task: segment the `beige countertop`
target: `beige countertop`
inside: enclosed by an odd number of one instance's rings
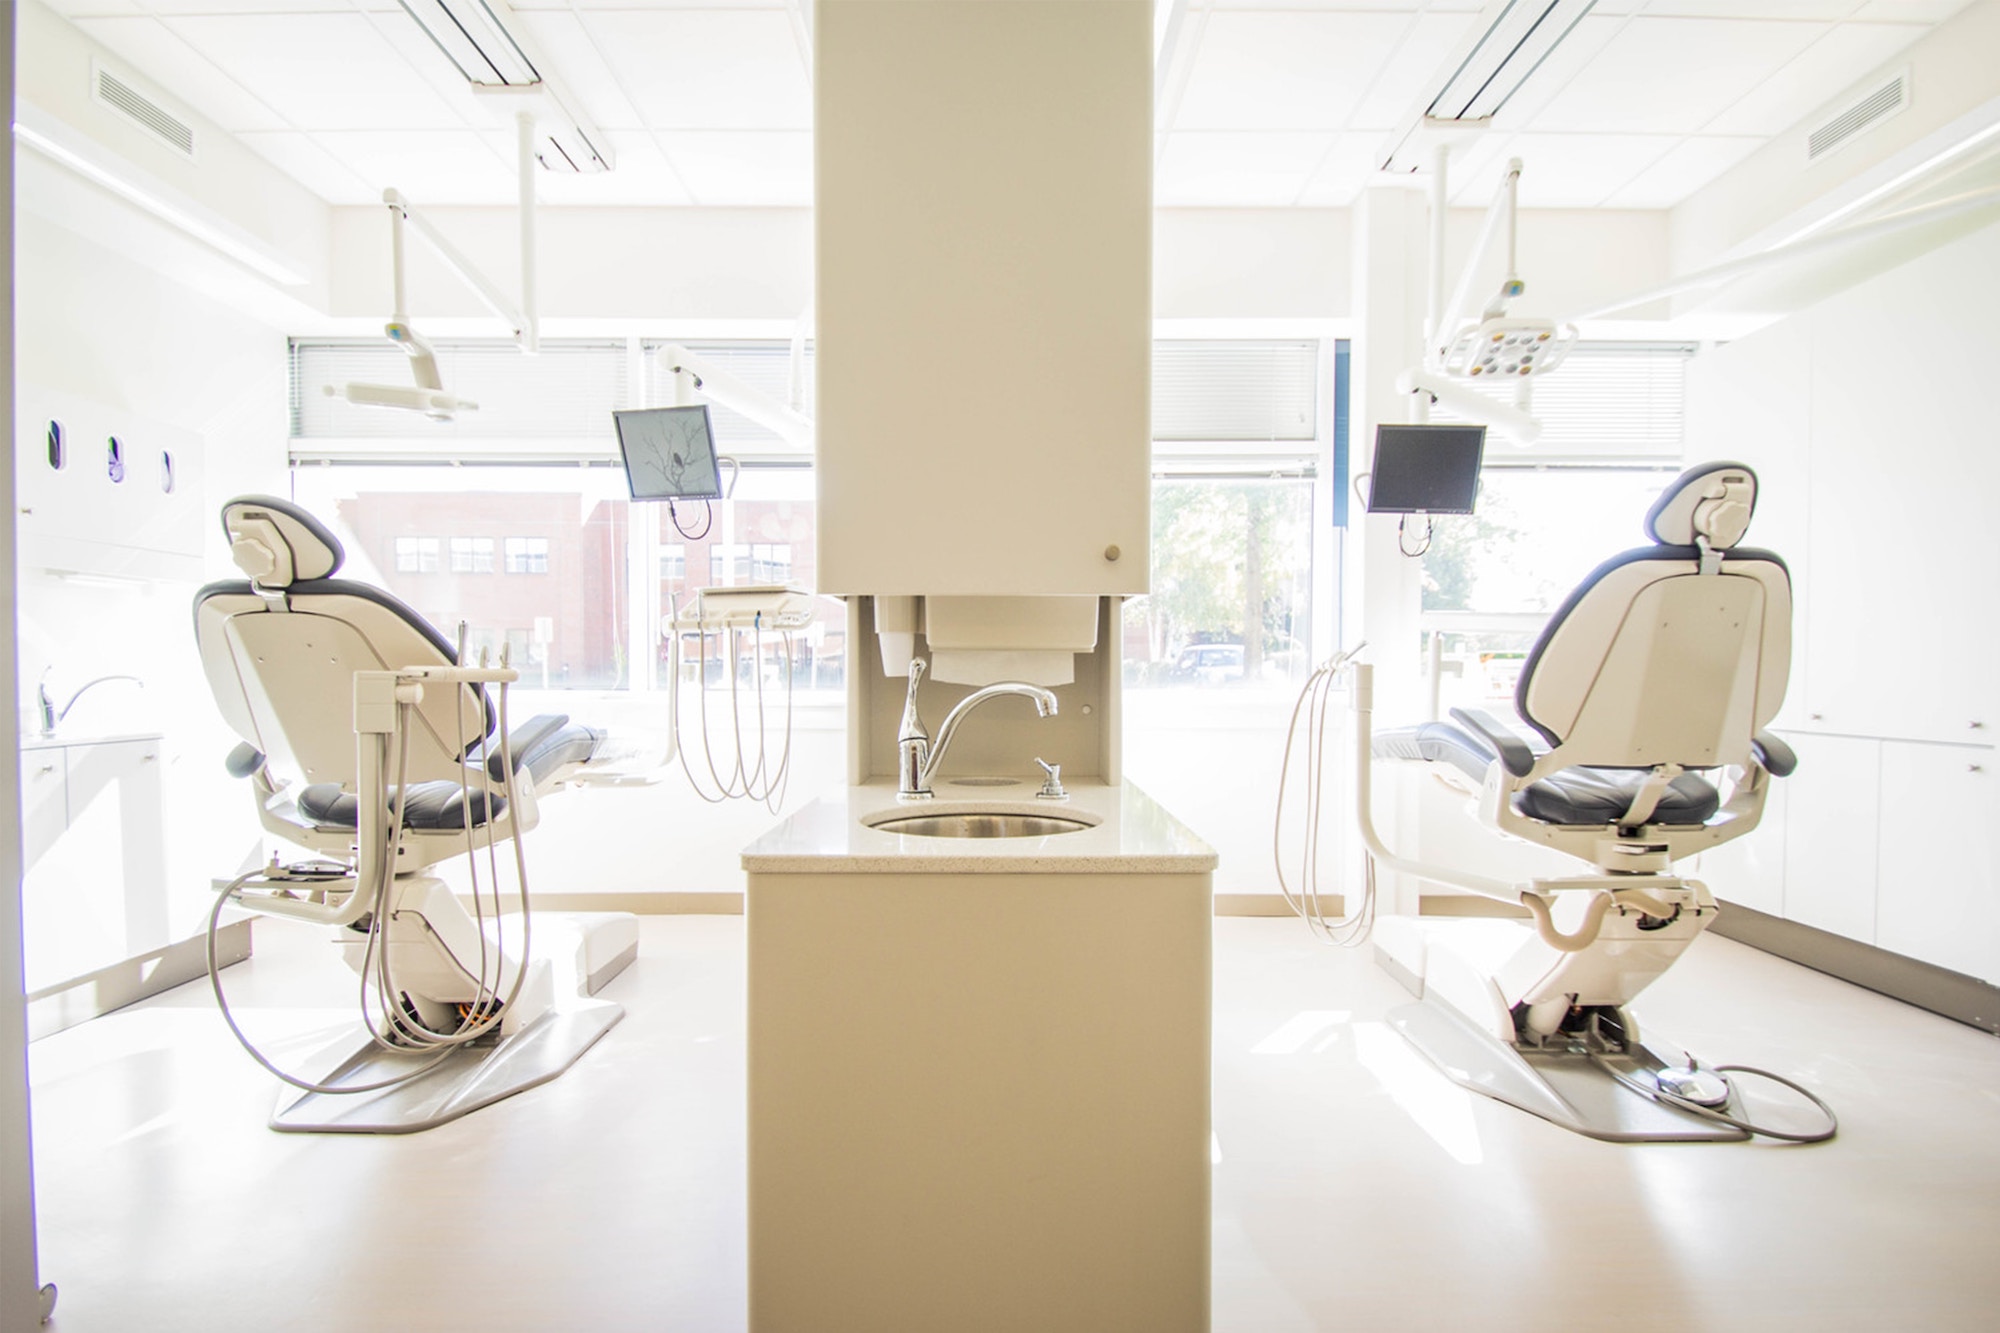
[[[1142,791],[1129,783],[1114,787],[1086,781],[1074,782],[1065,800],[1039,800],[1035,782],[976,778],[940,781],[934,800],[899,803],[892,781],[845,788],[807,804],[742,850],[742,867],[750,873],[955,873],[1020,874],[1077,873],[1169,874],[1207,873],[1217,865],[1216,852]],[[1092,827],[1047,836],[962,838],[900,834],[870,827],[865,821],[877,815],[949,814],[969,811],[1047,815],[1084,820]]]

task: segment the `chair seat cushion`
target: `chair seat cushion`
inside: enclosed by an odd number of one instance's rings
[[[1648,774],[1643,770],[1603,769],[1576,767],[1561,771],[1534,783],[1515,795],[1515,808],[1521,814],[1547,823],[1573,825],[1611,824],[1624,815]],[[1446,763],[1479,781],[1497,756],[1484,739],[1451,723],[1427,723],[1376,733],[1372,750],[1378,757]],[[1649,823],[1681,825],[1703,824],[1719,810],[1721,796],[1715,787],[1697,774],[1683,773],[1670,783]],[[1530,741],[1536,753],[1546,753],[1547,745]]]
[[[416,831],[429,832],[462,830],[466,828],[467,802],[460,784],[447,780],[410,784],[404,808],[403,827]],[[331,782],[304,787],[296,802],[301,813],[323,828],[358,828],[358,797]],[[470,795],[470,810],[474,828],[488,822],[485,794],[474,789]],[[492,816],[504,813],[505,801],[496,794],[492,801]],[[392,810],[397,789],[388,789]]]
[[[1648,774],[1642,770],[1619,770],[1576,767],[1562,770],[1525,788],[1514,797],[1517,812],[1547,823],[1573,825],[1612,824],[1625,814]],[[1697,825],[1705,822],[1719,810],[1720,796],[1715,787],[1696,774],[1683,773],[1670,782],[1648,823],[1670,825]]]

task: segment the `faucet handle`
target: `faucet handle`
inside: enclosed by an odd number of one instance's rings
[[[1037,757],[1035,761],[1045,772],[1046,779],[1037,796],[1043,799],[1067,799],[1068,794],[1061,784],[1059,764],[1051,764]]]

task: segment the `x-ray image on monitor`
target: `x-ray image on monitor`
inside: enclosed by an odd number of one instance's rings
[[[614,419],[632,498],[638,500],[721,499],[722,488],[707,404],[688,406],[614,411]]]

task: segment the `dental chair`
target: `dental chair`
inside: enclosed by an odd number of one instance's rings
[[[1703,883],[1675,873],[1675,862],[1754,830],[1771,781],[1794,770],[1794,753],[1766,730],[1785,696],[1791,649],[1790,575],[1778,556],[1741,545],[1756,503],[1757,479],[1749,467],[1714,462],[1691,469],[1672,482],[1644,518],[1651,544],[1620,554],[1597,567],[1552,615],[1527,659],[1514,697],[1525,735],[1478,710],[1452,709],[1451,720],[1372,735],[1369,669],[1355,671],[1357,796],[1364,840],[1380,861],[1411,874],[1525,906],[1533,929],[1505,921],[1443,922],[1385,916],[1376,926],[1377,959],[1421,999],[1390,1014],[1390,1022],[1456,1082],[1596,1138],[1623,1141],[1746,1138],[1741,1103],[1731,1082],[1686,1056],[1670,1058],[1644,1043],[1629,1005],[1716,918],[1717,904]],[[1374,830],[1370,808],[1370,758],[1420,764],[1476,798],[1479,821],[1502,835],[1545,846],[1587,863],[1588,873],[1511,883],[1393,855]]]
[[[314,1077],[287,1075],[243,1039],[252,1055],[290,1085],[271,1121],[280,1130],[407,1132],[430,1127],[559,1075],[624,1014],[617,1004],[583,998],[617,974],[637,952],[636,918],[623,912],[556,917],[527,913],[526,868],[518,838],[537,824],[539,801],[578,773],[600,748],[602,733],[547,714],[505,731],[505,668],[461,666],[451,645],[409,607],[383,589],[337,577],[345,555],[338,539],[311,514],[282,499],[250,495],[226,503],[221,516],[234,560],[249,578],[203,587],[193,603],[197,644],[216,704],[242,742],[228,758],[230,772],[249,781],[264,829],[319,859],[242,876],[219,895],[214,920],[226,903],[331,927],[362,979],[367,1040]],[[469,853],[477,920],[430,867]],[[579,994],[557,997],[549,941],[573,948]],[[497,858],[508,844],[522,912],[503,917]],[[212,970],[225,1017],[241,1037]],[[482,895],[480,862],[495,880]]]

